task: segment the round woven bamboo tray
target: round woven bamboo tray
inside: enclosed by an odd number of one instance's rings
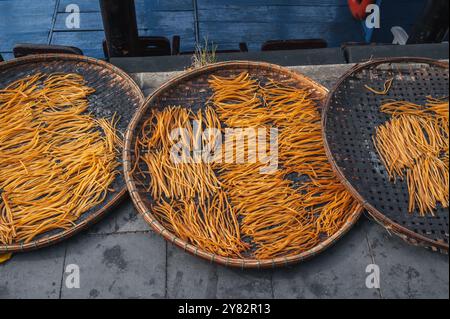
[[[101,118],[111,118],[115,112],[120,118],[117,127],[120,133],[124,134],[134,112],[144,102],[144,95],[138,86],[126,73],[110,64],[99,60],[82,56],[58,54],[47,54],[24,57],[6,62],[0,63],[0,89],[14,81],[36,73],[48,74],[53,73],[77,73],[84,77],[88,85],[96,90],[89,98],[89,111],[95,116]],[[109,192],[104,202],[83,214],[72,228],[65,230],[55,230],[41,235],[29,243],[15,243],[11,245],[0,245],[0,253],[13,252],[22,252],[36,249],[51,245],[70,237],[87,228],[104,217],[106,213],[123,199],[127,193],[124,177],[120,174],[112,184],[113,192]],[[118,160],[123,160],[119,151]]]
[[[159,223],[153,215],[151,210],[152,198],[138,182],[132,172],[132,168],[143,163],[136,163],[134,152],[137,134],[143,123],[148,117],[152,107],[162,108],[173,105],[181,105],[195,110],[202,107],[212,94],[208,84],[208,79],[210,75],[227,76],[235,76],[246,70],[253,78],[264,79],[270,78],[279,81],[287,82],[294,86],[310,88],[314,97],[321,101],[326,98],[328,91],[319,84],[300,74],[292,72],[280,66],[264,63],[241,61],[214,64],[192,71],[186,72],[163,85],[147,99],[145,103],[137,112],[131,122],[125,138],[124,159],[125,179],[132,199],[138,211],[153,230],[175,245],[192,254],[212,262],[227,266],[245,268],[266,268],[294,264],[318,254],[334,243],[352,227],[359,217],[362,209],[351,213],[347,222],[337,233],[326,239],[320,244],[312,249],[301,253],[295,256],[285,257],[263,260],[258,260],[254,258],[227,258],[204,251],[172,234]]]
[[[408,189],[406,181],[391,182],[382,162],[371,140],[376,127],[386,122],[391,117],[379,111],[384,100],[405,100],[420,104],[424,104],[428,95],[435,97],[448,97],[449,83],[448,63],[422,58],[405,58],[407,57],[375,60],[357,65],[343,76],[334,87],[328,97],[322,116],[323,132],[327,155],[338,177],[357,200],[362,203],[372,217],[390,232],[399,236],[409,243],[448,253],[449,235],[448,210],[439,205],[435,216],[428,215],[424,217],[419,216],[418,212],[408,213]],[[383,87],[386,80],[394,77],[393,85],[386,95],[377,95],[366,89],[365,85],[378,89]]]

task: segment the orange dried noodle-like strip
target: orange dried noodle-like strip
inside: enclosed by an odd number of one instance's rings
[[[261,259],[296,255],[319,245],[326,238],[335,235],[348,220],[351,214],[361,208],[337,180],[326,158],[320,133],[320,117],[316,100],[309,92],[272,81],[263,88],[244,71],[236,77],[211,77],[210,84],[213,94],[209,102],[215,110],[208,108],[202,113],[194,113],[179,107],[172,107],[153,112],[144,124],[136,145],[136,157],[144,163],[145,168],[137,164],[134,171],[141,177],[150,176],[149,182],[141,181],[142,185],[147,185],[155,201],[153,208],[155,216],[164,227],[185,241],[211,253],[229,257],[242,257],[243,252],[249,249],[249,245],[244,243],[240,236],[248,237],[256,246],[255,257]],[[176,127],[184,127],[188,118],[201,120],[204,127],[217,128],[224,133],[222,122],[229,128],[269,128],[275,124],[280,130],[280,156],[282,169],[272,174],[261,174],[260,169],[268,163],[257,162],[233,163],[224,162],[224,152],[216,155],[222,160],[215,163],[182,163],[174,166],[168,155],[171,142],[168,133]],[[304,174],[310,177],[310,182],[303,183],[300,189],[285,177],[290,173]],[[242,145],[233,147],[235,158],[245,158],[250,146],[248,140]],[[188,141],[197,134],[188,128]],[[213,168],[212,175],[202,173]]]
[[[333,236],[348,220],[351,213],[361,207],[356,202],[336,179],[326,158],[321,136],[320,119],[317,103],[309,91],[292,87],[269,80],[269,84],[259,90],[260,99],[264,101],[263,105],[252,109],[255,120],[246,122],[246,127],[268,127],[275,124],[280,131],[279,138],[279,156],[282,169],[273,174],[264,175],[259,172],[263,163],[235,164],[221,164],[219,176],[224,188],[237,212],[241,217],[241,230],[244,235],[252,239],[257,248],[254,254],[259,259],[296,255],[317,246],[327,237]],[[240,88],[249,87],[248,77],[240,75],[234,83],[232,95],[214,91],[214,97],[220,96],[218,106],[213,98],[213,103],[221,118],[237,117],[246,112],[248,106],[241,103],[242,108],[224,109],[223,105],[234,104]],[[309,175],[310,181],[303,184],[301,191],[294,187],[294,183],[285,177],[291,173]],[[213,90],[220,87],[220,81],[215,81],[212,86]],[[253,98],[254,91],[247,92],[247,99]],[[247,148],[236,150],[245,153]]]
[[[383,90],[377,90],[367,85],[365,85],[365,88],[373,93],[377,95],[386,95],[390,90],[392,86],[394,79],[394,77],[391,78],[385,81]]]
[[[262,100],[258,96],[259,85],[257,81],[250,78],[248,73],[244,72],[234,78],[224,78],[212,76],[209,81],[210,86],[214,92],[210,100],[217,112],[221,121],[229,127],[249,127],[260,126],[266,123],[270,120],[269,114],[264,107]]]
[[[140,172],[143,177],[146,173],[150,175],[150,183],[148,189],[154,198],[160,198],[164,196],[168,198],[181,199],[191,198],[199,196],[202,201],[208,196],[214,194],[219,187],[219,183],[211,166],[206,164],[201,160],[194,161],[194,159],[191,155],[184,152],[180,154],[174,151],[173,147],[176,143],[177,136],[172,135],[173,130],[181,129],[184,130],[178,142],[181,142],[185,149],[190,149],[192,140],[198,137],[199,132],[194,132],[191,124],[191,120],[203,123],[209,119],[208,116],[203,116],[201,111],[195,114],[185,108],[177,107],[170,107],[160,111],[154,111],[150,118],[151,122],[143,125],[144,128],[151,128],[150,132],[143,130],[137,143],[147,151],[143,154],[136,154],[146,165],[147,172]],[[176,140],[171,140],[174,136]]]
[[[80,216],[104,201],[118,172],[117,154],[122,144],[116,133],[117,117],[111,120],[97,119],[86,113],[88,106],[87,97],[95,91],[86,85],[82,77],[75,74],[37,74],[17,81],[0,91],[0,171],[0,244],[28,243],[38,236],[50,230],[72,228]]]
[[[172,147],[177,141],[190,150],[193,139],[202,142],[215,142],[216,136],[203,136],[200,131],[194,131],[191,121],[197,121],[201,127],[221,129],[220,120],[211,108],[207,108],[196,113],[181,107],[173,107],[152,111],[151,115],[144,124],[136,144],[136,158],[145,164],[145,171],[136,164],[135,174],[141,177],[150,176],[147,184],[143,179],[140,184],[145,185],[155,201],[153,208],[154,215],[163,226],[178,237],[208,252],[226,257],[242,257],[241,252],[248,250],[248,245],[241,240],[237,217],[225,193],[221,190],[221,186],[211,165],[204,162],[202,157],[198,161],[192,154],[180,153],[178,159],[172,157],[173,151]],[[184,133],[179,136],[171,134],[175,129],[183,129]],[[145,152],[140,152],[141,147]]]
[[[225,257],[237,257],[242,258],[242,252],[249,248],[248,244],[244,243],[240,237],[239,226],[236,215],[228,200],[226,195],[223,191],[219,191],[207,201],[201,201],[197,203],[194,199],[177,200],[173,199],[167,201],[163,199],[159,200],[153,207],[153,211],[158,220],[171,232],[183,240],[203,249],[205,251]]]
[[[449,102],[442,99],[437,99],[432,97],[428,97],[428,99],[426,105],[427,110],[441,117],[447,121],[448,123],[449,119]]]
[[[414,115],[403,115],[394,118],[385,124],[376,128],[376,132],[374,138],[374,143],[384,163],[391,178],[394,179],[398,176],[403,178],[405,169],[412,167],[417,159],[428,153],[438,156],[445,144],[445,137],[441,135],[441,128],[438,121]]]
[[[424,106],[404,101],[388,102],[381,106],[381,111],[394,116],[391,120],[381,126],[377,127],[373,138],[374,144],[392,180],[398,177],[403,178],[406,173],[409,196],[409,212],[413,212],[417,208],[420,215],[434,215],[438,202],[446,209],[448,205],[449,129],[448,121],[449,117],[448,101],[441,100],[428,97],[428,101]]]
[[[429,155],[418,159],[414,165],[407,171],[407,178],[409,194],[409,211],[412,212],[417,207],[419,211],[422,215],[429,213],[434,216],[434,212],[437,206],[437,203],[441,203],[444,208],[449,208],[449,170],[448,161],[446,162],[435,156]]]

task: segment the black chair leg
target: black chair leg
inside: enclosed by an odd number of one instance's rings
[[[172,55],[178,55],[180,54],[180,50],[181,40],[180,36],[176,35],[177,36],[173,36],[172,43]]]
[[[107,41],[105,40],[103,40],[102,44],[104,55],[106,60],[109,61],[110,56],[108,48]]]
[[[242,42],[240,43],[239,44],[240,52],[248,52],[248,48],[247,43],[243,42]]]

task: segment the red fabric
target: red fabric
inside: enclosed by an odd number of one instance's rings
[[[348,0],[348,4],[352,14],[354,18],[358,19],[359,20],[363,20],[365,19],[367,15],[366,10],[367,6],[374,3],[376,1],[372,0]]]

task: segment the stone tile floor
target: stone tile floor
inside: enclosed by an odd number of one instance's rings
[[[8,262],[0,266],[0,298],[191,298],[449,298],[449,272],[448,257],[420,248],[410,246],[398,238],[389,236],[384,229],[364,216],[352,230],[332,247],[315,258],[295,266],[270,270],[249,270],[231,269],[214,265],[187,254],[150,231],[145,223],[136,213],[131,203],[126,201],[94,228],[67,241],[39,251],[16,255]],[[380,266],[381,289],[366,289],[366,266],[373,263]],[[66,287],[66,267],[73,264],[80,267],[80,289],[70,289]]]

